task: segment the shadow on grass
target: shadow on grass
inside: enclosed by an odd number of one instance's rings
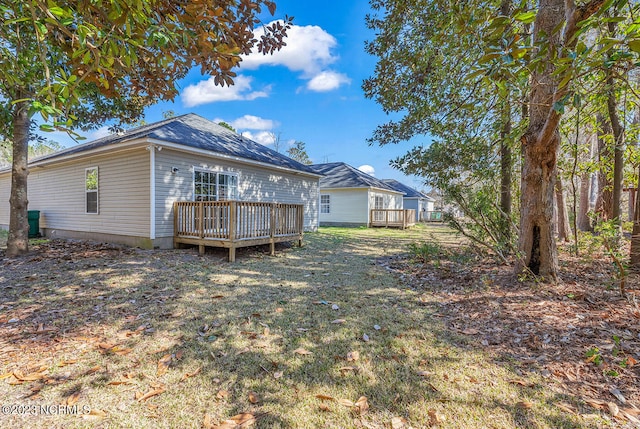
[[[37,392],[35,400],[62,403],[78,391],[80,403],[108,411],[107,427],[201,427],[205,414],[218,422],[245,411],[258,415],[256,427],[352,427],[360,420],[373,427],[386,427],[394,416],[406,417],[416,428],[430,425],[429,410],[437,410],[448,417],[441,427],[516,427],[580,427],[573,418],[544,407],[521,410],[515,398],[547,395],[541,388],[527,389],[501,384],[495,389],[493,379],[513,376],[506,367],[495,366],[458,337],[451,335],[432,315],[437,308],[421,306],[399,279],[373,263],[382,251],[392,255],[412,239],[394,238],[398,232],[374,233],[326,230],[306,236],[304,248],[281,246],[275,258],[254,249],[239,249],[236,264],[225,263],[226,252],[220,249],[199,258],[193,250],[144,252],[112,246],[86,247],[63,241],[19,260],[5,261],[0,276],[0,329],[2,336],[0,362],[4,373],[17,370],[27,374],[44,361],[48,376],[34,382],[0,386],[0,393],[15,402]],[[347,401],[355,402],[364,395],[372,408],[361,417]],[[136,392],[144,394],[155,389],[165,389],[147,400],[136,400]],[[65,427],[83,427],[82,420],[60,420]],[[159,361],[169,355],[167,372],[159,371]],[[348,360],[349,352],[358,352],[360,358]]]

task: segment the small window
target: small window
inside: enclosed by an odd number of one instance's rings
[[[330,208],[330,195],[321,195],[320,200],[320,212],[323,213],[327,214],[331,213]]]
[[[374,204],[374,208],[377,209],[383,209],[384,207],[384,200],[383,196],[375,196]]]
[[[85,169],[85,185],[86,209],[86,213],[91,214],[98,214],[99,201],[98,196],[99,191],[98,180],[98,167],[94,167]]]

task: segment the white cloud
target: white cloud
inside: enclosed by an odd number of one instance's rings
[[[103,126],[93,131],[87,136],[87,140],[90,141],[95,140],[111,135],[111,133],[108,126]]]
[[[275,124],[273,120],[263,118],[251,115],[245,115],[235,120],[230,123],[234,128],[239,129],[265,130],[269,130],[274,128]]]
[[[275,135],[268,131],[261,131],[255,134],[249,131],[242,132],[242,136],[264,145],[272,145],[275,141]]]
[[[221,101],[248,100],[253,100],[257,98],[268,96],[271,88],[268,86],[261,91],[252,91],[251,83],[253,78],[248,76],[238,75],[235,79],[235,84],[231,86],[220,86],[215,84],[214,77],[201,81],[194,85],[190,85],[185,88],[181,95],[182,101],[186,107],[193,107],[198,105]]]
[[[365,164],[358,167],[356,168],[361,171],[372,176],[375,176],[375,169],[373,166]]]
[[[255,69],[263,65],[284,66],[293,71],[303,71],[306,78],[312,77],[319,73],[328,65],[336,61],[339,58],[330,51],[337,46],[337,40],[319,26],[300,26],[294,25],[287,31],[286,44],[280,51],[276,51],[273,55],[265,55],[255,51],[248,55],[243,57],[239,68]],[[254,30],[255,37],[259,39],[263,32],[263,27]]]
[[[323,71],[315,76],[308,82],[307,87],[310,90],[320,92],[324,92],[333,90],[338,88],[342,84],[347,84],[351,82],[351,81],[346,75],[339,73],[331,71]]]

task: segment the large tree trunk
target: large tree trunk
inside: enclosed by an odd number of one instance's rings
[[[550,280],[557,279],[557,252],[553,229],[553,204],[557,162],[557,155],[560,139],[558,128],[561,112],[554,104],[562,101],[568,93],[568,86],[559,87],[559,82],[569,71],[557,73],[554,64],[559,59],[566,58],[577,42],[578,23],[587,18],[602,7],[604,0],[593,0],[576,8],[572,0],[540,0],[533,31],[533,46],[544,46],[547,57],[534,67],[531,76],[530,110],[529,125],[522,138],[523,156],[519,250],[522,256],[516,264],[516,271],[530,270],[533,274],[542,276]]]
[[[29,230],[28,217],[27,183],[28,169],[28,146],[30,122],[27,102],[19,102],[14,105],[13,118],[13,149],[12,174],[10,200],[10,211],[9,230],[6,255],[11,258],[28,252],[28,234]]]
[[[531,87],[529,117],[529,126],[522,138],[523,162],[521,177],[521,207],[519,247],[522,258],[515,267],[518,272],[528,268],[533,274],[555,280],[557,276],[557,253],[555,239],[553,232],[553,218],[557,155],[560,139],[557,127],[560,113],[553,109],[554,96],[558,87],[558,79],[553,74],[555,68],[550,57],[543,67],[534,67],[531,79]],[[560,29],[565,18],[564,12],[565,6],[564,0],[540,0],[533,32],[533,46],[540,46],[545,38],[548,47],[549,57],[556,54],[560,41]]]
[[[560,241],[569,242],[571,235],[571,231],[567,207],[565,201],[562,179],[558,176],[556,179],[556,206],[557,222],[558,238]]]

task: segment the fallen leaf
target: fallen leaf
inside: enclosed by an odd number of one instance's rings
[[[320,403],[318,406],[318,408],[322,411],[326,411],[324,412],[330,411],[330,407],[324,403]]]
[[[367,342],[371,341],[370,340],[369,336],[365,333],[362,337],[363,341]]]
[[[280,307],[279,307],[275,309],[275,312],[278,313],[283,313],[284,311],[284,309]]]
[[[468,328],[462,331],[462,333],[466,335],[475,335],[479,333],[479,330],[474,328]]]
[[[75,392],[66,398],[65,403],[65,405],[72,406],[77,403],[80,397],[80,392],[78,391],[76,392]]]
[[[615,403],[611,402],[607,402],[607,406],[610,413],[613,417],[617,417],[620,411],[618,406]]]
[[[347,399],[338,399],[337,402],[342,405],[348,407],[354,407],[355,404],[351,401]]]
[[[202,368],[203,367],[200,367],[190,373],[186,373],[181,377],[180,381],[184,381],[186,379],[194,376],[200,373]]]
[[[276,379],[278,379],[282,377],[283,375],[283,371],[276,371],[278,372],[274,372],[273,377]]]
[[[382,328],[380,326],[376,324],[375,326],[374,324],[374,330],[378,331],[379,330]]]
[[[180,351],[176,352],[174,356],[176,360],[181,360],[184,354],[183,350],[178,350]]]
[[[346,322],[346,320],[344,319],[336,319],[331,322],[333,324],[342,324]]]
[[[435,375],[435,372],[431,371],[423,370],[424,371],[420,371],[416,374],[422,377],[426,377],[430,376]]]
[[[430,425],[433,426],[439,425],[445,421],[445,417],[442,415],[438,413],[433,409],[428,410],[428,412],[430,420]]]
[[[391,428],[394,429],[404,429],[408,423],[406,419],[402,417],[393,417],[391,420]]]
[[[36,381],[45,378],[45,371],[41,371],[35,372],[25,375],[18,371],[14,371],[13,376],[18,380],[23,382],[26,381]]]
[[[216,394],[216,398],[219,399],[225,399],[229,396],[229,392],[226,390],[219,390]]]
[[[126,348],[118,346],[116,346],[111,349],[110,348],[110,352],[115,354],[118,355],[125,355],[129,354],[132,350],[131,348]]]
[[[310,355],[313,353],[303,348],[299,348],[293,351],[295,354],[304,355]]]
[[[315,397],[322,400],[335,400],[332,396],[321,394],[316,394]]]
[[[352,371],[357,372],[358,370],[358,368],[354,366],[347,366],[339,368],[339,371],[344,374],[345,372]]]
[[[224,295],[214,295],[210,298],[215,299],[219,299],[224,298]]]
[[[167,372],[172,359],[172,355],[170,354],[164,354],[166,355],[162,356],[158,362],[157,367],[157,376],[161,376],[165,374]]]
[[[590,398],[583,398],[584,402],[588,404],[594,408],[599,409],[603,409],[606,404],[606,402],[601,400]]]
[[[632,357],[633,356],[628,356],[625,361],[626,365],[630,368],[637,364],[637,360]]]
[[[333,304],[332,307],[333,310],[339,310],[339,306],[337,304]]]
[[[627,403],[626,402],[626,399],[622,394],[619,389],[613,387],[609,389],[609,392],[619,401],[623,404]]]
[[[255,404],[259,402],[260,402],[260,398],[258,394],[256,392],[250,391],[248,394],[248,398],[250,403]]]
[[[140,392],[136,392],[136,400],[139,402],[145,401],[154,396],[156,396],[165,392],[165,388],[156,388],[154,389],[150,389],[147,393],[143,394]]]
[[[558,406],[557,407],[566,412],[572,414],[576,415],[577,414],[576,412],[571,405],[563,402],[560,402],[554,405]]]
[[[82,414],[81,418],[88,420],[99,420],[103,419],[107,417],[107,413],[105,411],[98,409],[91,409],[89,413],[85,414]]]
[[[102,368],[99,366],[95,366],[85,371],[82,375],[84,376],[92,374],[100,370]]]
[[[534,383],[521,379],[509,379],[508,382],[511,383],[520,385],[526,387],[530,387],[534,386]]]
[[[213,429],[239,429],[248,427],[254,424],[256,420],[253,414],[249,413],[242,413],[228,419],[224,421],[219,425],[212,426]]]
[[[367,413],[369,409],[369,406],[367,398],[365,396],[361,396],[356,402],[354,405],[354,408],[357,412],[361,416]]]
[[[516,407],[519,408],[524,409],[528,409],[532,408],[533,404],[531,402],[525,401],[521,401],[516,403]]]
[[[350,362],[354,362],[358,361],[360,356],[358,351],[352,351],[348,353],[346,359]]]

